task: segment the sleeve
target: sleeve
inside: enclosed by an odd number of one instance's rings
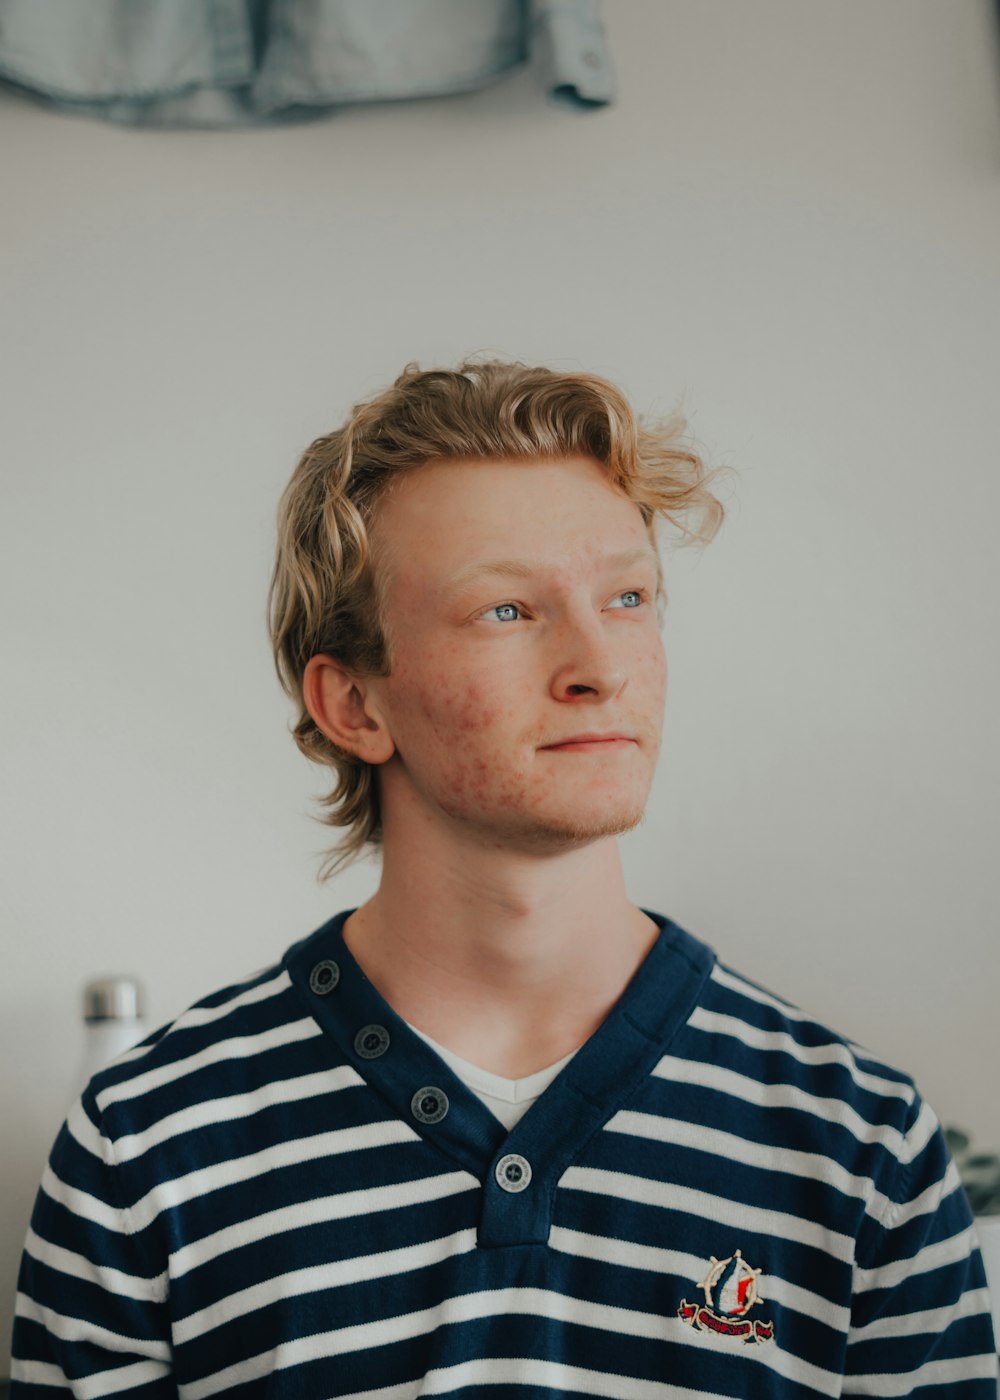
[[[875,1194],[858,1241],[843,1396],[920,1397],[932,1400],[997,1400],[998,1362],[985,1272],[966,1195],[935,1113],[917,1091],[895,1153],[891,1186]]]
[[[616,100],[617,89],[605,32],[600,16],[598,0],[529,0],[528,10],[531,41],[531,55],[551,101],[580,108],[591,108],[606,105]]]
[[[166,1270],[158,1271],[145,1256],[144,1241],[121,1197],[120,1173],[111,1139],[102,1129],[100,1110],[89,1086],[73,1106],[55,1141],[35,1201],[18,1275],[12,1347],[10,1400],[46,1400],[50,1397],[135,1397],[140,1400],[176,1400],[171,1353]]]

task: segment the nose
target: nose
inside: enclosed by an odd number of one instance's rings
[[[558,700],[605,700],[613,698],[623,690],[627,682],[627,671],[620,656],[610,643],[601,622],[592,616],[588,621],[570,623],[560,634],[558,659],[552,675],[551,692]]]

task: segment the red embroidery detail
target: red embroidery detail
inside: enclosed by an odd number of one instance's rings
[[[732,1322],[716,1314],[704,1305],[691,1304],[683,1299],[678,1309],[678,1316],[684,1321],[701,1330],[706,1330],[714,1333],[741,1339],[745,1344],[759,1343],[773,1339],[774,1329],[773,1323],[756,1321]]]

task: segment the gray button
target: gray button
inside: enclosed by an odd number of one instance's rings
[[[588,66],[595,69],[601,66],[601,57],[599,53],[594,50],[587,50],[582,53],[583,62]]]
[[[312,969],[309,981],[310,988],[316,995],[325,995],[332,991],[338,984],[340,976],[339,966],[335,961],[327,959],[319,962]]]
[[[498,1183],[505,1191],[516,1193],[525,1189],[530,1182],[532,1173],[530,1165],[526,1159],[518,1154],[508,1154],[500,1159],[495,1169],[495,1176]]]
[[[423,1123],[432,1124],[441,1121],[447,1113],[449,1108],[449,1101],[444,1091],[434,1086],[428,1086],[418,1090],[413,1096],[411,1103],[411,1110],[415,1118]]]
[[[374,1059],[384,1054],[390,1044],[390,1038],[386,1028],[374,1024],[363,1027],[354,1038],[354,1047],[358,1055],[366,1059]]]

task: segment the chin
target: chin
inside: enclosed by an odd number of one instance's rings
[[[500,838],[499,844],[535,852],[568,850],[591,844],[597,841],[622,835],[632,830],[640,824],[644,815],[644,805],[623,806],[615,810],[605,808],[590,815],[578,811],[559,817],[534,814],[520,822],[510,819],[497,834]]]

